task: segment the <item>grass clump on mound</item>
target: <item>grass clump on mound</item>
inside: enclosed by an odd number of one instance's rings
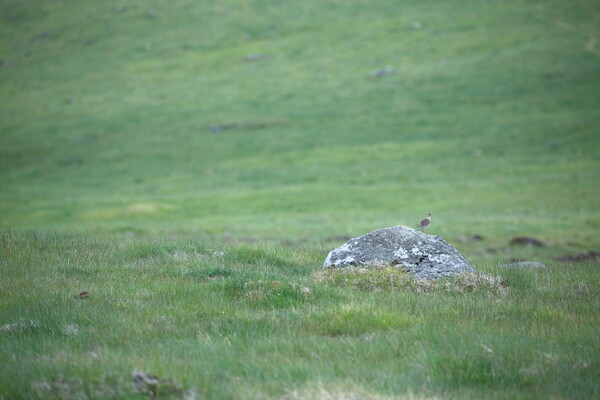
[[[248,305],[253,307],[284,308],[305,303],[312,297],[312,291],[309,287],[300,285],[292,282],[284,282],[276,280],[250,280],[246,281],[234,280],[224,284],[224,291],[230,299],[241,301]]]
[[[440,398],[436,396],[431,396],[414,394],[410,392],[399,396],[389,395],[385,395],[366,390],[352,382],[343,382],[338,384],[325,386],[322,383],[310,385],[297,389],[288,391],[280,400],[303,400],[307,399],[324,400],[381,400],[434,400]]]
[[[372,337],[375,333],[393,330],[396,331],[401,331],[415,325],[419,320],[418,318],[407,314],[395,312],[391,310],[382,310],[371,306],[351,304],[334,309],[329,309],[312,313],[308,315],[302,325],[303,331],[312,334],[332,337],[365,335],[366,338]]]
[[[506,296],[508,292],[508,286],[500,276],[481,272],[457,274],[444,279],[434,280],[428,280],[416,279],[410,274],[398,268],[386,266],[366,268],[345,268],[341,269],[329,268],[313,273],[312,276],[316,281],[329,286],[348,287],[360,290],[377,292],[390,291],[405,291],[429,294],[449,293],[456,294],[480,292],[486,292],[495,296]]]

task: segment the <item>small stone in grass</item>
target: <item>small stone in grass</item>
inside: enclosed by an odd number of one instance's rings
[[[543,269],[547,268],[546,265],[538,262],[530,261],[517,261],[519,262],[514,262],[507,264],[502,264],[498,267],[505,268],[526,268]]]

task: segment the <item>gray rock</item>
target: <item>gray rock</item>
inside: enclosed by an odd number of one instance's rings
[[[375,70],[370,73],[370,76],[376,78],[380,78],[393,73],[396,72],[394,68],[390,66],[385,66],[385,67]]]
[[[338,248],[331,251],[323,264],[323,268],[334,267],[340,268],[353,267],[395,266],[412,273],[419,279],[436,279],[462,272],[474,272],[473,268],[455,248],[440,237],[426,234],[406,226],[395,226],[374,231],[360,237],[351,239]]]
[[[521,262],[517,262],[506,264],[502,264],[498,267],[505,268],[548,268],[543,264],[538,262],[530,261],[519,261]]]

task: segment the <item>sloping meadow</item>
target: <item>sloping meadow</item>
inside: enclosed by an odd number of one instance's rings
[[[299,1],[83,0],[73,1],[0,1],[0,394],[0,399],[102,399],[113,398],[260,399],[599,398],[600,300],[598,257],[600,218],[600,134],[600,54],[597,0],[416,1]],[[428,232],[454,243],[478,272],[436,281],[419,281],[395,268],[321,270],[326,253],[347,240],[378,228],[414,224],[428,212],[434,215]],[[544,262],[546,269],[501,268],[497,265],[520,260]]]

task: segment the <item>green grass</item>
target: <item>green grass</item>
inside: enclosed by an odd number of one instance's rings
[[[134,369],[169,380],[159,384],[157,397],[242,398],[508,398],[598,398],[598,263],[560,264],[556,257],[600,249],[600,134],[600,9],[594,0],[423,1],[365,0],[278,2],[272,0],[172,1],[2,0],[0,10],[0,398],[145,398],[131,387]],[[458,278],[436,285],[420,284],[389,270],[331,275],[317,271],[328,251],[350,238],[386,226],[414,224],[428,212],[434,214],[430,232],[450,241],[481,271],[501,278],[509,292],[487,275]],[[515,258],[545,262],[550,268],[540,271],[501,269],[497,265]],[[514,236],[531,236],[547,244],[539,248],[507,245]],[[371,72],[388,65],[394,73],[376,79]],[[82,290],[91,291],[89,299],[73,299]],[[478,233],[484,241],[464,239]]]
[[[60,235],[26,235],[8,231],[2,235],[0,328],[1,344],[0,389],[5,398],[142,398],[146,396],[132,386],[134,370],[156,375],[168,382],[157,388],[172,399],[194,394],[199,398],[342,398],[359,394],[368,399],[410,396],[454,398],[594,398],[600,394],[598,379],[599,352],[600,275],[596,264],[551,264],[547,270],[510,270],[483,264],[477,266],[483,275],[465,276],[435,283],[416,282],[392,269],[369,271],[320,271],[324,249],[289,247],[271,244],[228,244],[203,242],[194,237],[126,239],[122,240]],[[72,298],[84,289],[91,294],[87,299]]]
[[[44,2],[3,1],[0,31],[0,95],[3,99],[0,111],[0,225],[17,229],[96,233],[194,233],[212,237],[227,236],[314,242],[339,234],[357,235],[384,226],[413,223],[426,212],[433,212],[438,232],[444,236],[477,232],[503,243],[518,231],[552,241],[574,241],[583,247],[598,246],[599,210],[598,192],[600,139],[597,134],[600,85],[598,48],[587,46],[600,34],[595,1],[425,2],[380,1],[375,6],[358,0],[339,3],[312,1],[283,5],[270,1],[192,2],[128,1],[126,5],[114,1]],[[391,64],[396,72],[380,79],[368,76],[373,70]],[[211,132],[210,126],[238,124],[238,129]],[[266,58],[245,62],[247,54],[266,54]]]

